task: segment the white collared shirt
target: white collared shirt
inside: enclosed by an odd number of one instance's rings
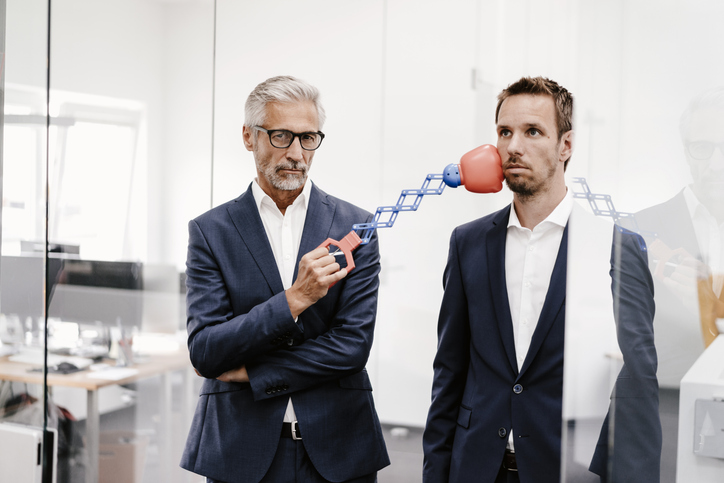
[[[571,190],[567,190],[566,195],[550,215],[531,230],[521,226],[513,204],[512,205],[507,229],[505,255],[505,263],[506,283],[514,335],[516,358],[518,370],[522,368],[545,301],[564,230],[573,207],[573,198]],[[508,448],[514,449],[513,429],[510,430]]]
[[[698,199],[689,186],[684,188],[683,193],[693,225],[701,256],[703,262],[709,269],[710,273],[717,275],[724,273],[724,223],[719,224],[715,218],[703,204]],[[718,296],[721,292],[724,284],[724,277],[719,276],[715,276],[713,286],[714,293]]]
[[[287,207],[283,215],[275,203],[261,188],[256,178],[252,184],[252,191],[267,237],[272,249],[285,291],[292,286],[296,262],[305,221],[312,182],[307,180],[302,191],[292,204]],[[284,418],[285,423],[295,421],[296,417],[290,396]]]
[[[548,290],[550,281],[565,227],[571,212],[573,204],[572,192],[568,190],[564,198],[549,216],[531,230],[521,226],[517,214],[512,206],[507,228],[505,262],[507,291],[513,326],[517,364],[520,371],[527,354]]]

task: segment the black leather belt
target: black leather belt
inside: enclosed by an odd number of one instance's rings
[[[513,471],[518,472],[515,453],[516,452],[506,449],[504,456],[502,465],[505,469],[509,471]]]
[[[287,422],[283,423],[281,434],[281,437],[285,438],[289,438],[295,440],[300,440],[302,439],[297,420],[291,423]]]

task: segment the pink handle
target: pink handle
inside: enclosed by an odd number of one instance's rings
[[[347,264],[347,273],[349,273],[356,267],[352,255],[352,251],[358,247],[361,243],[361,240],[355,231],[350,231],[346,236],[339,241],[329,238],[324,241],[319,247],[323,247],[328,248],[331,244],[337,247],[344,253]],[[330,288],[335,284],[333,283]]]

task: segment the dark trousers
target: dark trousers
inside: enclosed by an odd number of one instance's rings
[[[317,472],[308,456],[302,441],[297,441],[287,438],[281,438],[275,455],[271,465],[267,473],[259,483],[330,483]],[[377,472],[350,480],[343,483],[375,483],[377,480]],[[222,483],[217,480],[207,479],[207,483]]]

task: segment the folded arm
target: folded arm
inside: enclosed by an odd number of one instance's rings
[[[301,332],[292,315],[284,292],[269,296],[262,296],[264,290],[249,290],[247,306],[243,307],[233,307],[230,290],[243,290],[243,286],[266,283],[255,264],[245,271],[245,267],[234,268],[246,272],[239,274],[242,279],[238,286],[230,287],[229,276],[222,271],[222,266],[231,264],[227,254],[214,253],[205,235],[196,222],[192,220],[189,224],[189,242],[187,264],[187,312],[188,344],[192,366],[204,377],[215,378],[230,370],[236,369],[262,355],[271,351],[279,350],[288,339]],[[242,248],[230,246],[228,252]]]
[[[322,298],[300,313],[300,320],[304,327],[305,337],[301,343],[285,347],[283,351],[269,352],[249,363],[246,367],[255,399],[262,399],[277,396],[266,392],[267,387],[285,385],[288,389],[285,394],[305,389],[361,371],[367,362],[373,340],[380,272],[378,241],[375,233],[367,245],[359,247],[355,252],[356,268],[337,284]],[[303,268],[301,262],[298,280],[302,277]]]

